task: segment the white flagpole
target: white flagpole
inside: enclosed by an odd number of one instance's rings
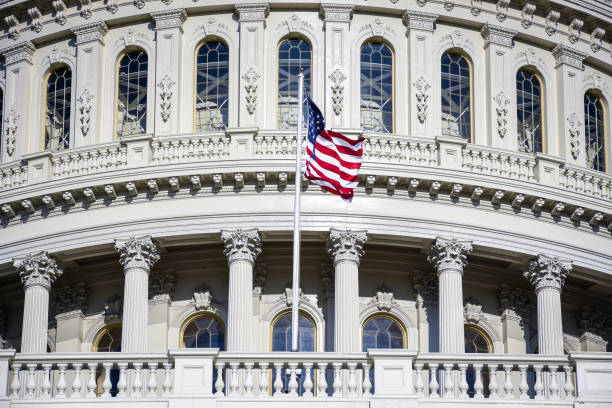
[[[303,68],[301,68],[298,76],[299,80],[298,93],[298,113],[297,132],[296,155],[295,187],[294,206],[294,223],[293,246],[293,272],[292,295],[292,343],[291,350],[295,352],[298,351],[298,328],[299,306],[299,293],[300,265],[300,206],[301,184],[302,135],[303,121],[303,78],[304,80]]]

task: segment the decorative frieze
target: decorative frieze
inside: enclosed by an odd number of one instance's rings
[[[238,22],[257,21],[264,21],[269,13],[269,3],[264,2],[248,3],[239,4],[235,5],[235,10],[238,17]]]
[[[512,0],[497,0],[496,7],[497,14],[496,15],[497,20],[501,22],[505,21],[508,15],[508,8],[511,1]]]
[[[425,123],[427,116],[428,101],[430,85],[427,80],[424,76],[419,76],[417,80],[413,84],[416,90],[415,94],[417,105],[417,116],[420,122],[421,123]]]
[[[584,70],[583,62],[586,58],[588,56],[584,53],[569,47],[563,44],[558,44],[552,51],[554,57],[556,62],[555,67],[557,67],[563,64],[567,64],[567,65],[580,70]]]
[[[51,293],[51,308],[53,315],[57,315],[70,312],[79,311],[85,313],[87,310],[87,290],[84,282],[80,282],[67,286],[55,289]]]
[[[533,16],[536,10],[536,4],[532,3],[525,3],[521,11],[521,24],[524,29],[526,29],[530,27],[533,21]]]
[[[334,71],[332,71],[328,77],[331,81],[332,98],[333,110],[336,115],[340,115],[343,109],[344,87],[343,83],[347,78],[345,74],[337,67]]]
[[[107,25],[103,22],[94,22],[92,23],[84,24],[76,27],[71,30],[76,37],[76,43],[77,45],[86,43],[94,41],[100,41],[103,45],[103,39],[108,29]]]
[[[492,44],[509,47],[514,47],[513,39],[517,33],[516,31],[508,29],[503,27],[486,24],[481,28],[481,34],[485,41],[485,48]]]
[[[328,253],[333,257],[334,266],[338,263],[344,261],[350,261],[359,264],[360,260],[364,253],[363,246],[367,239],[366,231],[343,230],[331,229],[330,232],[327,243],[327,247]]]
[[[19,22],[15,15],[11,14],[4,17],[5,22],[8,27],[8,37],[13,40],[15,41],[19,39],[20,35],[19,29],[18,26]]]
[[[320,13],[323,18],[324,22],[343,22],[347,23],[350,22],[354,9],[354,5],[349,4],[335,3],[321,3],[320,9]]]
[[[49,255],[47,251],[41,251],[41,252],[14,258],[12,263],[18,272],[23,285],[26,289],[31,286],[41,286],[49,290],[51,286],[63,273],[63,266],[54,258]]]
[[[580,136],[582,125],[581,121],[576,113],[572,113],[567,119],[569,126],[568,130],[569,134],[569,139],[571,152],[573,159],[578,159],[580,152]]]
[[[118,294],[114,294],[104,302],[104,320],[107,321],[121,319],[123,312],[123,299]]]
[[[152,241],[151,236],[144,236],[142,237],[131,237],[127,239],[119,239],[115,240],[115,250],[119,252],[120,256],[120,260],[119,261],[124,268],[125,271],[132,268],[136,268],[150,270],[160,257],[155,243]]]
[[[31,29],[36,32],[39,33],[42,29],[43,28],[41,18],[41,13],[38,7],[33,7],[28,9],[28,14],[31,20]]]
[[[154,270],[149,274],[148,289],[149,299],[156,300],[170,300],[174,297],[175,279],[174,273],[170,270],[160,271]]]
[[[545,21],[546,22],[546,26],[545,30],[548,35],[551,36],[555,33],[557,29],[558,21],[560,17],[561,16],[559,12],[551,9],[547,14]]]
[[[91,0],[79,0],[80,6],[80,15],[85,19],[89,19],[92,15],[92,9]]]
[[[258,230],[256,229],[252,229],[246,230],[239,229],[235,230],[222,230],[221,237],[224,243],[224,254],[228,260],[228,265],[235,261],[245,261],[254,264],[257,257],[261,252],[261,242]]]
[[[182,23],[186,20],[187,16],[186,10],[181,8],[181,9],[159,11],[151,13],[151,17],[155,20],[155,30],[165,29],[172,28],[182,28]]]
[[[499,91],[494,98],[497,116],[497,127],[499,136],[503,138],[507,132],[507,122],[508,106],[510,102],[508,98],[503,91]]]
[[[260,77],[255,68],[256,67],[250,67],[242,76],[242,80],[244,81],[245,93],[245,102],[248,113],[252,115],[256,111],[257,91],[258,85],[257,83]]]
[[[561,291],[567,276],[572,270],[572,261],[560,259],[556,257],[540,254],[535,257],[529,262],[527,270],[523,273],[524,277],[528,279],[535,288],[536,292],[547,287]]]
[[[417,11],[409,10],[405,10],[402,16],[404,24],[406,25],[409,30],[422,30],[434,32],[435,28],[435,23],[440,15],[435,14]]]
[[[454,269],[462,272],[467,264],[467,254],[472,251],[472,245],[470,241],[459,240],[453,237],[453,238],[438,237],[432,246],[427,259],[433,264],[438,272],[448,269]]]
[[[577,42],[580,38],[580,31],[584,24],[584,20],[577,18],[573,18],[568,26],[569,32],[568,40],[573,44]]]
[[[163,121],[165,122],[170,118],[173,90],[175,83],[175,81],[166,73],[157,85],[160,90],[159,94],[160,100],[160,114]]]
[[[58,24],[62,25],[66,24],[67,20],[67,18],[65,14],[66,9],[66,5],[63,0],[53,0],[52,4],[53,8],[55,11],[55,20]]]
[[[25,61],[32,64],[32,57],[36,49],[32,42],[28,41],[22,42],[5,48],[0,51],[0,54],[5,57],[5,66],[23,61]]]
[[[593,52],[597,52],[600,50],[602,43],[602,38],[603,38],[605,34],[605,30],[603,28],[599,27],[595,27],[592,32],[590,38],[590,46]]]

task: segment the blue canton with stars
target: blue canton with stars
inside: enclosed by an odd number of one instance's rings
[[[325,129],[325,121],[323,115],[319,109],[312,100],[308,96],[307,100],[308,106],[308,139],[312,144],[313,147],[312,156],[313,159],[315,155],[316,143],[317,136]]]

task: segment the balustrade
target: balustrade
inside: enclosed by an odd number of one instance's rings
[[[51,158],[53,178],[61,178],[79,175],[83,175],[96,173],[100,171],[107,171],[122,168],[127,164],[127,157],[126,148],[118,142],[97,145],[63,151],[53,154]]]
[[[155,138],[151,143],[152,155],[152,164],[158,164],[199,161],[204,160],[218,160],[230,157],[230,138],[226,137],[224,133],[217,134],[203,135],[194,135],[166,137]]]
[[[561,188],[571,191],[597,197],[608,200],[612,200],[612,177],[604,173],[592,170],[566,165],[561,171],[559,184]]]
[[[536,165],[536,160],[534,156],[526,153],[514,152],[491,148],[482,146],[468,145],[462,152],[462,167],[468,171],[519,180],[531,181],[535,181],[534,169]]]
[[[21,162],[11,162],[13,163],[8,163],[0,167],[0,190],[2,190],[19,187],[26,184],[28,180],[27,165],[22,165]]]

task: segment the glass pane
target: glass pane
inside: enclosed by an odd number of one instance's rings
[[[196,74],[195,131],[199,132],[218,131],[226,128],[228,121],[228,97],[229,75],[229,51],[227,46],[223,43],[219,41],[210,41],[201,45],[197,52]]]
[[[585,123],[586,160],[587,167],[601,171],[606,171],[605,153],[605,132],[603,104],[601,98],[591,93],[586,93],[584,97]]]
[[[136,134],[142,134],[146,132],[147,94],[147,81],[148,59],[147,54],[143,51],[132,51],[124,55],[120,60],[118,66],[118,82],[117,86],[118,92],[116,112],[116,135],[118,137]]]
[[[446,135],[459,136],[471,142],[471,85],[470,72],[471,68],[467,60],[462,55],[455,53],[447,53],[442,56],[441,61],[441,76],[442,86],[441,93],[442,123],[442,133]]]
[[[296,38],[285,39],[279,46],[278,55],[278,128],[283,129],[297,128],[298,85],[299,86],[298,76],[300,68],[304,68],[304,97],[310,93],[311,83],[311,63],[312,53],[310,45],[304,40]]]
[[[184,329],[182,341],[185,348],[219,348],[220,350],[224,350],[224,329],[222,324],[215,318],[209,315],[200,315],[190,321]]]
[[[71,70],[65,66],[52,72],[47,79],[46,92],[46,112],[44,120],[45,125],[44,129],[45,135],[45,149],[55,151],[66,149],[70,147],[70,125],[71,91]]]
[[[531,153],[539,152],[543,152],[542,135],[542,127],[541,96],[542,92],[540,80],[532,71],[522,69],[517,72],[516,79],[517,101],[517,127],[518,147],[519,151]]]
[[[361,102],[360,100],[361,111],[360,115],[362,129],[369,131],[383,133],[393,133],[393,62],[391,49],[383,43],[379,42],[369,42],[362,47],[361,52],[360,84],[361,94]]]

